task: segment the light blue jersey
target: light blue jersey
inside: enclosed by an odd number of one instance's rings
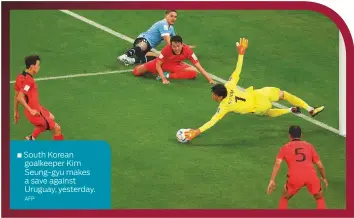
[[[156,48],[164,39],[163,40],[163,36],[170,35],[170,37],[176,35],[174,29],[172,25],[170,26],[164,18],[163,20],[161,20],[152,25],[147,31],[140,34],[139,34],[138,38],[141,37],[147,39],[150,44],[152,48]]]

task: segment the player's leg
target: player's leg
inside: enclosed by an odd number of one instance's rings
[[[36,126],[31,134],[25,137],[26,140],[35,140],[39,135],[47,130],[46,127],[42,126]]]
[[[170,73],[168,76],[169,78],[174,79],[194,79],[196,78],[198,74],[195,68],[184,63],[179,63],[177,64],[173,63],[163,67],[164,70],[170,72]]]
[[[291,107],[293,108],[279,109],[273,109],[273,108],[268,110],[265,114],[267,116],[271,117],[275,118],[273,117],[278,117],[286,114],[293,113],[295,114],[300,113],[300,109],[297,107]]]
[[[292,198],[294,194],[293,194],[288,191],[287,184],[285,184],[284,187],[283,192],[282,194],[279,202],[278,209],[288,209],[288,201]]]
[[[273,87],[262,87],[264,88],[254,90],[257,94],[263,96],[269,100],[270,102],[274,102],[279,101],[279,100],[282,96],[282,92],[279,88]],[[270,109],[266,111],[265,115],[271,117],[276,117],[291,113],[301,113],[300,108],[296,107],[291,107],[293,108],[279,109],[274,109],[270,108]]]
[[[136,59],[131,56],[133,56],[141,53],[147,51],[147,50],[149,46],[147,40],[144,38],[138,38],[134,41],[133,46],[133,47],[128,50],[122,55],[116,58],[119,60],[123,62],[126,66],[136,63]]]
[[[53,139],[54,140],[64,140],[64,136],[63,136],[61,128],[59,124],[53,121],[54,123],[54,124],[51,128]]]
[[[35,127],[32,133],[24,138],[27,140],[35,140],[39,135],[47,130],[47,127],[42,116],[33,116],[27,111],[25,111],[25,113],[26,117],[31,124]]]
[[[54,117],[52,113],[46,109],[42,107],[41,114],[45,121],[47,126],[47,129],[51,130],[53,137],[54,140],[63,140],[64,138],[62,134],[61,128],[59,124],[54,121]]]
[[[149,53],[149,52],[146,54],[141,54],[136,56],[135,60],[135,64],[143,64],[148,62],[157,58],[156,56],[152,55],[147,55],[152,53],[153,52]]]
[[[41,113],[43,115],[47,117],[49,117],[49,119],[54,120],[55,120],[55,117],[49,110],[42,106]]]
[[[147,47],[147,48],[143,50],[136,53],[135,62],[135,64],[143,64],[155,59],[159,56],[158,55],[157,53],[151,52],[152,47],[151,46],[147,40],[144,41],[140,43],[144,43],[145,42]]]
[[[302,108],[309,112],[309,114],[313,117],[315,116],[324,110],[324,106],[316,107],[309,106],[305,101],[298,97],[286,91],[281,90],[279,94],[279,99],[288,101],[291,105]]]
[[[282,115],[287,114],[292,112],[291,109],[272,109],[272,104],[268,97],[264,95],[262,95],[258,93],[255,97],[256,101],[255,106],[255,110],[253,113],[253,114],[263,116],[263,115],[271,117],[277,117]]]
[[[290,177],[287,181],[285,185],[284,184],[284,188],[278,207],[278,209],[287,209],[288,207],[288,202],[301,188],[304,185],[300,178],[298,179],[294,177]]]
[[[151,73],[156,74],[157,72],[156,68],[156,64],[157,60],[155,60],[157,59],[153,60],[141,65],[139,65],[133,69],[133,75],[138,76],[140,76],[148,72]]]
[[[325,200],[322,189],[321,192],[317,193],[313,195],[316,201],[317,207],[317,209],[326,209],[326,205]]]
[[[36,126],[31,134],[25,137],[26,140],[35,140],[39,135],[47,130],[48,130],[46,126],[47,125],[38,125],[40,126]],[[42,118],[43,117],[34,117],[33,119],[37,121],[35,121],[33,122],[37,124],[39,123],[43,123]],[[49,119],[54,120],[55,120],[55,118],[53,114],[49,112]],[[37,120],[35,119],[38,119],[38,122]]]
[[[324,197],[320,179],[316,176],[312,177],[314,178],[309,179],[309,180],[306,184],[306,186],[311,195],[314,197],[317,205],[317,209],[326,209],[325,197],[324,199]]]
[[[279,88],[273,87],[262,87],[264,88],[254,90],[257,94],[265,96],[269,101],[274,102],[279,101],[281,95],[281,90]]]

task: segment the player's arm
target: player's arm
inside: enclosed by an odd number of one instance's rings
[[[326,186],[327,188],[328,184],[328,183],[325,171],[324,166],[321,161],[318,154],[314,148],[312,146],[312,161],[317,167],[321,175],[322,179]]]
[[[215,84],[215,83],[211,77],[205,70],[201,65],[198,59],[198,58],[195,53],[192,50],[190,51],[191,55],[189,55],[189,59],[201,74],[207,79],[209,83],[214,84]]]
[[[19,93],[18,91],[15,91],[14,104],[14,111],[18,111],[18,108],[19,102],[17,98],[17,97]]]
[[[156,64],[156,68],[157,72],[161,79],[163,84],[168,84],[170,83],[166,78],[163,73],[162,66],[163,62],[164,64],[166,54],[168,53],[168,48],[166,45],[161,51],[161,52],[157,58]]]
[[[39,115],[39,112],[35,110],[32,109],[27,103],[25,99],[25,94],[27,94],[28,93],[30,89],[33,84],[26,84],[22,87],[21,87],[20,91],[18,93],[17,98],[18,102],[34,116],[35,115]]]
[[[273,169],[270,180],[275,182],[276,178],[276,177],[281,166],[282,160],[283,159],[276,158],[273,168]]]
[[[156,62],[156,68],[157,72],[159,75],[161,79],[163,84],[169,84],[169,82],[166,78],[163,73],[162,66],[162,65],[164,61],[160,59],[161,55],[160,53],[160,55]]]
[[[22,104],[25,108],[26,109],[29,111],[33,110],[32,109],[27,103],[25,99],[25,94],[21,91],[20,91],[17,96],[17,101]]]
[[[209,74],[209,73],[206,72],[204,68],[203,68],[199,62],[195,63],[194,65],[201,74],[207,79],[210,84],[215,84],[215,80],[214,82],[213,80]]]
[[[282,160],[283,162],[284,152],[284,148],[281,148],[276,158],[271,175],[271,176],[267,190],[267,194],[271,195],[270,194],[275,190],[276,185],[275,180],[281,166]]]
[[[322,179],[327,187],[328,185],[327,178],[326,176],[324,167],[321,161],[320,160],[315,163],[317,167],[318,168],[321,175]]]
[[[241,37],[240,42],[236,42],[236,45],[238,52],[239,53],[237,62],[236,67],[228,81],[225,85],[233,88],[236,86],[239,80],[241,71],[242,69],[243,61],[245,52],[248,46],[248,40],[244,38],[242,38]]]
[[[16,124],[18,121],[20,117],[19,110],[18,108],[19,102],[17,98],[19,92],[15,90],[14,103],[14,123]]]
[[[186,136],[188,140],[191,140],[198,136],[200,134],[204,132],[212,127],[225,116],[228,112],[225,108],[224,110],[220,105],[215,115],[207,122],[199,128],[196,130],[191,130],[186,132]]]
[[[169,27],[168,24],[160,24],[158,28],[158,30],[161,36],[164,40],[165,41],[165,45],[169,45],[170,43],[171,35],[169,31]],[[173,36],[173,32],[174,32],[173,30],[172,34]]]
[[[162,35],[166,45],[170,44],[170,40],[171,38],[170,34],[166,33]]]

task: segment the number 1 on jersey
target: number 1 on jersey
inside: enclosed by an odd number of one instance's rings
[[[236,96],[235,97],[235,102],[237,103],[238,100],[245,102],[246,102],[246,99]]]

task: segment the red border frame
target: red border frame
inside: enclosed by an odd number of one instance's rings
[[[354,205],[353,192],[353,185],[348,184],[354,184],[353,171],[347,171],[347,210],[294,210],[289,213],[288,211],[272,210],[178,210],[149,210],[145,209],[141,210],[10,210],[9,200],[10,196],[9,183],[9,134],[10,127],[9,94],[10,87],[9,80],[9,55],[10,51],[9,40],[9,11],[15,9],[68,9],[72,10],[83,9],[92,10],[99,9],[114,10],[112,9],[131,10],[164,10],[169,8],[190,10],[253,10],[257,9],[262,10],[311,10],[324,14],[334,21],[341,32],[345,41],[346,51],[346,58],[347,80],[353,82],[354,68],[354,63],[349,60],[354,60],[354,51],[353,40],[349,30],[343,19],[333,10],[321,4],[309,2],[199,2],[94,2],[2,2],[2,124],[2,217],[27,217],[31,216],[40,217],[49,217],[54,215],[57,217],[92,217],[96,216],[105,217],[192,217],[235,217],[239,216],[246,217],[303,217],[307,216],[320,217],[345,217],[354,216],[354,208],[348,205]],[[346,147],[347,160],[346,169],[354,165],[353,152],[354,154],[353,139],[351,133],[353,125],[353,113],[347,113],[347,145],[352,145]],[[353,96],[353,89],[347,89],[347,96]],[[349,109],[353,105],[351,101],[347,101],[347,106]]]

